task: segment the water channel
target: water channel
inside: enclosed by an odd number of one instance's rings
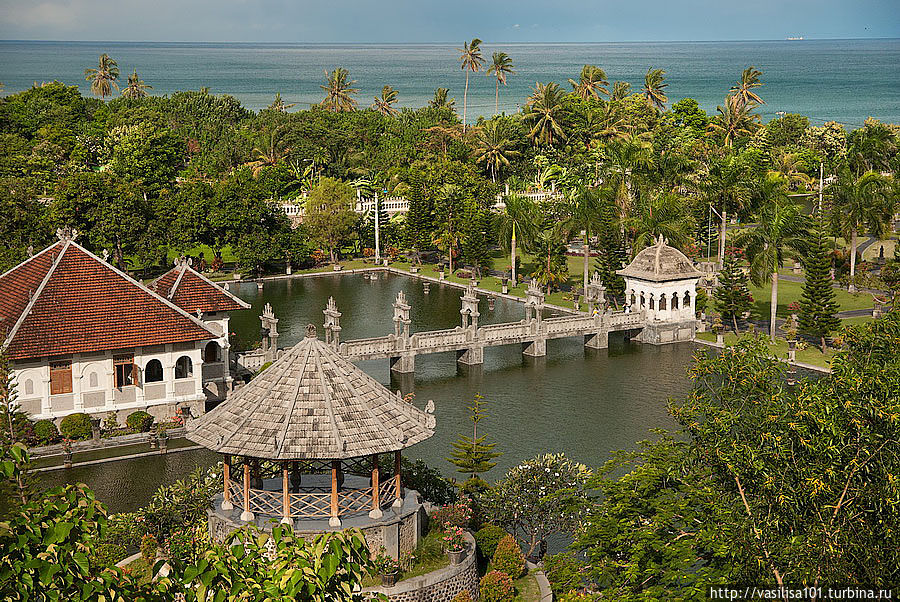
[[[487,348],[482,368],[458,367],[454,353],[417,356],[414,378],[391,378],[387,359],[359,362],[362,369],[392,389],[412,390],[419,408],[433,398],[437,425],[434,437],[405,451],[410,458],[419,457],[451,476],[455,468],[445,459],[457,434],[471,430],[466,408],[475,393],[481,393],[489,403],[489,415],[479,426],[504,454],[486,478],[493,481],[518,462],[544,452],[564,452],[572,458],[595,467],[607,460],[613,450],[634,448],[635,442],[652,436],[648,429],[676,427],[666,408],[667,398],[681,395],[690,387],[686,373],[696,346],[684,343],[657,347],[624,341],[621,334],[612,334],[608,350],[586,350],[579,338],[549,341],[545,358],[525,358],[517,346]],[[254,283],[233,284],[231,290],[253,305],[252,309],[234,313],[231,324],[236,344],[245,346],[260,339],[259,315],[265,303],[270,303],[279,319],[280,347],[296,343],[302,336],[308,323],[316,324],[322,337],[323,310],[329,296],[333,295],[341,312],[342,340],[385,335],[392,331],[392,303],[402,289],[411,308],[411,331],[451,328],[460,323],[460,289],[432,284],[427,295],[420,280],[382,273],[373,281],[360,274],[334,275],[267,282],[261,292]],[[206,450],[195,450],[40,473],[40,480],[47,486],[81,481],[90,485],[113,512],[140,508],[158,487],[187,475],[194,466],[218,462],[219,456]],[[479,307],[481,324],[517,321],[524,317],[523,304],[498,298],[492,311],[484,298]]]

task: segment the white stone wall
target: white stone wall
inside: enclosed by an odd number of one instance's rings
[[[636,312],[644,310],[648,320],[667,322],[677,322],[694,318],[696,305],[696,291],[697,279],[682,280],[667,282],[655,282],[626,277],[626,302],[631,304],[631,311]],[[673,309],[672,299],[677,295],[677,308]],[[665,309],[661,309],[661,302],[664,298]],[[685,299],[686,293],[688,297],[687,303]]]
[[[50,359],[12,363],[12,375],[21,408],[33,419],[56,419],[72,413],[104,414],[110,411],[143,409],[154,406],[205,400],[201,351],[208,341],[194,343],[162,345],[59,357],[53,360],[71,359],[72,373],[72,392],[50,396]],[[115,387],[114,355],[133,353],[135,364],[138,368],[138,377],[135,384],[119,388]],[[153,360],[159,360],[163,369],[163,381],[149,383],[145,381],[147,365]],[[175,379],[175,364],[183,355],[191,359],[192,373],[190,377]]]

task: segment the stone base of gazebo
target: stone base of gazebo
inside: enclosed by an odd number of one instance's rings
[[[641,333],[640,339],[643,343],[659,345],[675,342],[685,342],[693,340],[696,332],[697,320],[691,318],[686,320],[675,322],[648,320]]]
[[[331,527],[327,518],[315,519],[294,519],[294,532],[300,536],[309,537],[325,533],[354,528],[361,530],[370,549],[376,554],[383,545],[388,554],[397,560],[401,555],[413,552],[423,535],[427,519],[419,494],[415,490],[405,489],[402,508],[387,508],[381,518],[373,519],[365,512],[341,516],[341,527]],[[227,511],[221,509],[223,497],[220,493],[214,500],[214,507],[207,512],[208,518],[209,534],[213,540],[222,543],[230,533],[252,523],[264,531],[271,531],[272,527],[279,524],[281,517],[263,515],[259,514],[249,523],[241,520],[241,509],[237,508]]]

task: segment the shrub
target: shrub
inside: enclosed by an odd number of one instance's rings
[[[467,527],[472,517],[472,511],[466,499],[456,503],[443,506],[432,513],[431,518],[434,522],[444,528],[448,526]]]
[[[177,563],[190,564],[198,561],[211,544],[206,530],[201,525],[177,531],[170,534],[166,542],[167,555],[170,560]]]
[[[53,421],[44,419],[36,422],[33,427],[34,435],[37,444],[42,445],[50,445],[58,442],[60,438],[59,432],[54,422]]]
[[[139,410],[128,415],[126,419],[126,425],[135,432],[145,432],[149,431],[155,419],[149,413]]]
[[[490,560],[494,555],[499,542],[506,534],[503,529],[495,525],[487,525],[478,530],[474,535],[477,548],[483,557]]]
[[[98,572],[103,569],[114,565],[118,562],[124,559],[127,555],[126,548],[119,544],[110,542],[96,544],[89,558],[89,564],[93,572]]]
[[[505,573],[495,570],[490,570],[480,581],[479,586],[481,602],[512,602],[515,596],[515,592],[511,577]]]
[[[495,551],[488,568],[500,571],[515,579],[521,576],[525,571],[525,560],[523,552],[513,536],[508,534],[501,538],[496,547]]]
[[[117,411],[109,411],[104,419],[103,424],[103,430],[114,430],[120,428],[117,419]]]
[[[68,439],[79,440],[90,439],[92,432],[90,417],[86,414],[82,413],[75,413],[64,417],[60,423],[60,431],[63,437]]]
[[[140,546],[140,552],[144,560],[152,567],[156,561],[158,549],[158,540],[152,535],[148,534],[143,536]]]
[[[28,446],[34,445],[37,442],[34,430],[34,425],[24,412],[14,409],[8,412],[10,415],[3,415],[3,428],[0,428],[0,443],[7,445],[11,443],[9,435],[9,422],[11,418],[14,441],[23,443]],[[4,408],[4,414],[8,411]]]
[[[568,552],[563,552],[545,557],[543,564],[545,574],[555,595],[559,595],[566,592],[583,587],[585,583],[582,571],[586,568],[574,555]]]
[[[468,590],[463,590],[454,597],[450,602],[474,602]]]

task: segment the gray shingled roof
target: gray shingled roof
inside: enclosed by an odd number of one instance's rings
[[[278,460],[343,459],[400,450],[434,435],[434,417],[402,399],[340,355],[331,347],[316,337],[314,327],[308,326],[306,338],[288,350],[253,380],[230,395],[225,401],[210,412],[188,424],[188,437],[200,445],[219,453]]]
[[[678,250],[666,244],[665,239],[660,236],[654,245],[646,248],[639,252],[628,266],[616,272],[620,275],[655,282],[699,278],[702,274],[685,255]]]

